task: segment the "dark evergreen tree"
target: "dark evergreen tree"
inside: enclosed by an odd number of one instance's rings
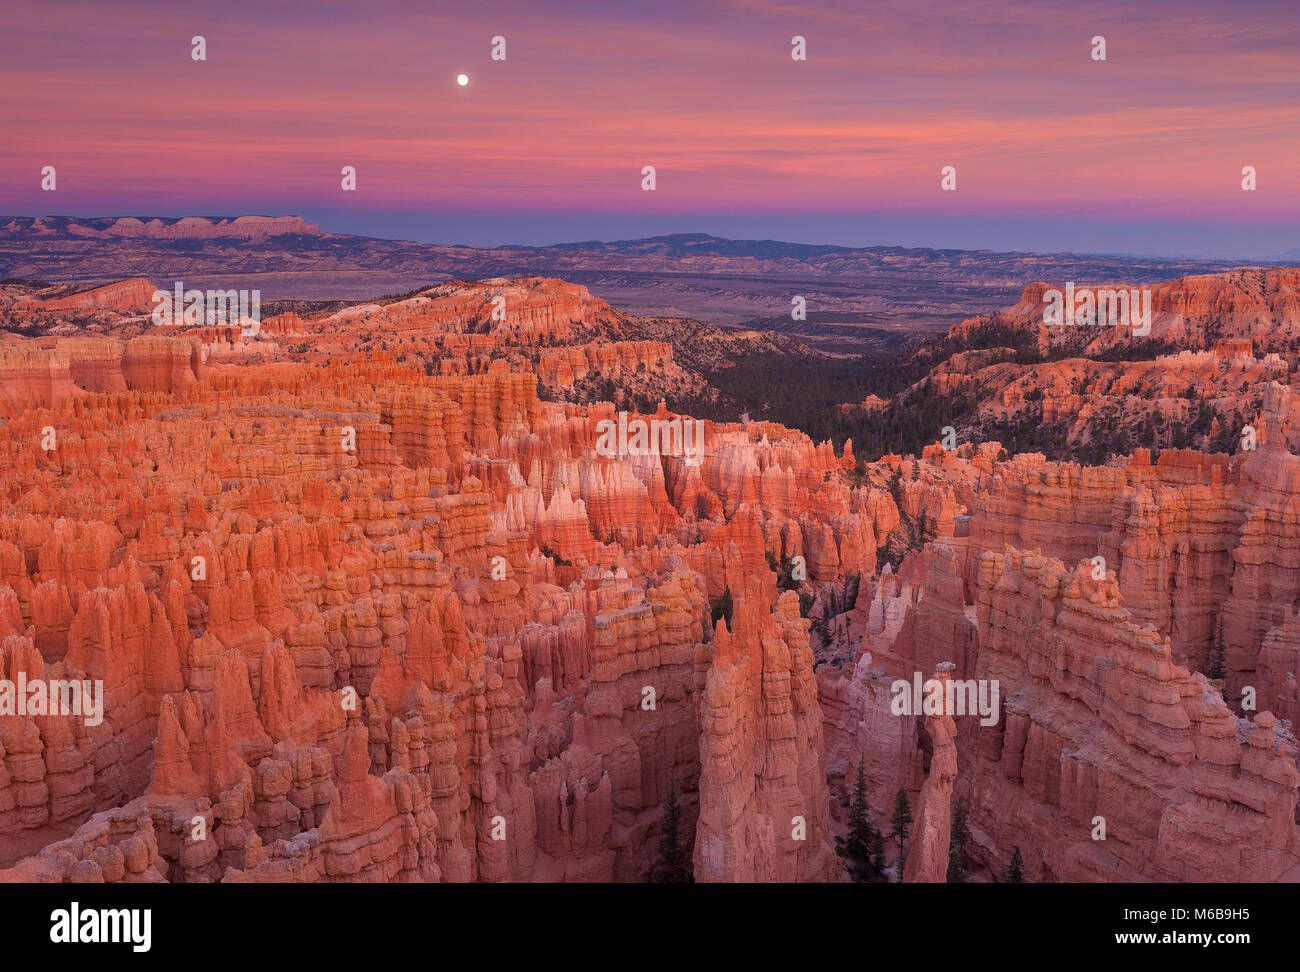
[[[853,881],[859,883],[866,883],[874,879],[872,864],[872,853],[874,833],[868,814],[867,789],[862,764],[859,763],[849,815],[847,837],[836,837],[836,851],[843,861]]]
[[[657,856],[652,866],[651,883],[693,883],[693,871],[680,840],[681,818],[681,808],[675,792],[675,787],[671,782],[661,820]]]
[[[949,857],[947,879],[948,883],[963,883],[965,879],[965,850],[968,837],[967,814],[964,801],[959,799],[956,803],[953,813],[950,835]]]
[[[889,480],[888,485],[891,495],[896,505],[901,507],[903,499],[903,491],[901,469],[896,468]]]
[[[1013,855],[1008,869],[1004,874],[1002,878],[1002,883],[1024,883],[1024,875],[1023,862],[1020,850],[1017,845],[1013,851]]]
[[[712,622],[715,627],[719,620],[725,618],[729,629],[731,627],[733,614],[733,605],[732,596],[728,585],[719,599],[714,605],[712,609]]]
[[[799,601],[800,617],[807,618],[815,602],[815,596],[810,592],[804,591],[800,591],[799,596]]]
[[[873,828],[871,852],[871,870],[875,881],[888,884],[889,880],[886,868],[884,841],[883,835],[880,830]]]
[[[892,829],[891,834],[900,844],[908,838],[913,818],[909,799],[904,789],[900,787],[896,794],[894,809],[891,821]]]
[[[779,568],[773,567],[778,576],[778,589],[783,590],[800,590],[801,581],[794,577],[795,564],[792,557],[786,556],[780,561]]]
[[[843,602],[841,606],[842,611],[852,610],[856,603],[860,589],[861,571],[856,571],[852,574],[846,575],[844,585]]]
[[[1215,640],[1211,652],[1208,665],[1205,674],[1210,679],[1222,679],[1225,675],[1225,649],[1223,639],[1223,626],[1221,618],[1216,629]]]
[[[897,866],[899,880],[902,880],[903,867],[906,859],[905,842],[908,838],[912,821],[912,813],[909,799],[901,786],[897,791],[893,813],[891,820],[892,830],[892,836],[897,840],[900,850]]]

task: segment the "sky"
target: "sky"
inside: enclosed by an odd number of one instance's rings
[[[1300,3],[1183,0],[773,3],[750,0],[527,2],[170,2],[9,0],[0,54],[0,215],[300,215],[329,231],[434,242],[543,244],[688,232],[817,243],[1265,258],[1300,248]],[[55,166],[57,190],[41,191],[41,169]],[[941,168],[956,168],[956,191],[940,189]],[[357,167],[356,191],[341,189],[344,165]],[[1242,167],[1256,169],[1257,190],[1242,191]],[[806,61],[790,57],[795,35],[806,38]],[[206,61],[192,59],[193,36],[205,39]],[[505,37],[505,61],[490,58],[495,36]],[[1105,37],[1106,61],[1092,59],[1095,36]],[[646,165],[655,166],[656,189],[641,189]]]

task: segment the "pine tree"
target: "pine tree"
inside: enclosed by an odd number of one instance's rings
[[[1224,662],[1225,658],[1225,650],[1223,640],[1223,626],[1221,617],[1217,628],[1214,643],[1205,675],[1212,680],[1224,678],[1225,672]]]
[[[844,610],[851,610],[856,603],[860,591],[861,571],[856,571],[850,575],[846,575],[844,585]]]
[[[799,594],[799,609],[801,617],[807,618],[815,602],[815,595],[809,592],[801,590]]]
[[[671,782],[661,820],[657,856],[652,866],[651,883],[693,883],[692,868],[680,843],[679,832],[681,825],[681,808],[675,792],[675,787]]]
[[[911,823],[913,819],[910,802],[904,789],[900,787],[896,794],[894,809],[891,821],[892,829],[891,833],[901,846],[904,840],[909,836]]]
[[[733,599],[728,585],[719,599],[712,609],[712,622],[715,627],[720,619],[725,619],[729,628],[732,624],[733,614]]]
[[[859,883],[865,883],[873,879],[871,854],[874,841],[874,832],[868,814],[867,789],[862,764],[859,763],[849,815],[848,837],[836,837],[836,853],[843,859],[853,881]]]
[[[965,878],[965,849],[968,837],[967,814],[964,801],[959,798],[954,809],[951,828],[947,879],[948,883],[963,883]]]
[[[896,505],[901,508],[903,496],[903,490],[901,468],[896,468],[889,480],[888,485],[891,495]]]
[[[897,840],[900,850],[897,866],[899,880],[902,880],[903,868],[906,858],[904,843],[910,832],[910,826],[912,822],[912,814],[909,799],[901,786],[896,793],[895,804],[891,821],[892,829],[892,836]]]
[[[1024,875],[1023,862],[1020,850],[1017,845],[1013,851],[1013,855],[1008,870],[1003,874],[1002,883],[1024,883]]]
[[[886,865],[883,833],[879,830],[873,828],[871,851],[871,872],[875,881],[888,884],[889,878],[886,869]]]

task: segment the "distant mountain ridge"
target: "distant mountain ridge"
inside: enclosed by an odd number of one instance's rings
[[[247,215],[236,217],[57,217],[11,217],[0,224],[0,239],[41,239],[65,235],[72,238],[143,238],[163,240],[201,239],[263,239],[268,237],[294,235],[317,236],[322,235],[318,226],[305,222],[300,216],[278,216]]]
[[[981,261],[993,265],[1009,262],[1025,262],[1087,265],[1099,262],[1121,261],[1140,267],[1228,268],[1239,265],[1215,260],[1023,251],[1006,251],[878,245],[856,247],[771,240],[737,240],[700,232],[687,232],[615,241],[590,240],[541,245],[511,244],[484,246],[450,243],[429,243],[326,232],[296,215],[243,215],[235,216],[0,217],[0,240],[47,240],[63,236],[70,238],[174,240],[195,239],[241,239],[303,236],[403,248],[424,248],[432,252],[492,254],[533,254],[559,257],[564,254],[599,254],[648,259],[710,256],[785,261],[811,261],[830,256],[891,258],[942,261]],[[1300,255],[1295,251],[1268,262],[1282,262]]]
[[[1010,257],[1040,257],[1045,255],[1028,251],[997,251],[986,249],[969,250],[965,249],[876,245],[859,247],[825,244],[813,244],[772,240],[737,240],[704,233],[677,233],[645,238],[613,241],[594,240],[536,246],[512,246],[507,249],[534,250],[575,250],[613,252],[627,254],[648,254],[681,255],[704,252],[737,256],[810,258],[824,255],[865,253],[882,254],[925,254],[947,257],[969,254]],[[1051,254],[1063,258],[1088,259],[1072,252]]]
[[[809,244],[770,240],[735,240],[704,233],[678,233],[631,240],[607,241],[595,240],[539,246],[518,246],[510,249],[589,251],[628,254],[683,255],[702,252],[738,256],[751,256],[767,258],[793,257],[804,258],[834,253],[853,253],[856,248],[833,245]],[[881,246],[861,249],[889,249]]]
[[[1121,282],[1134,286],[1233,269],[1238,264],[1201,260],[874,246],[862,248],[765,240],[733,240],[695,231],[629,240],[484,247],[391,240],[327,232],[295,215],[174,217],[0,217],[0,277],[92,284],[137,277],[215,287],[258,287],[264,300],[356,300],[406,292],[447,281],[529,276],[560,278],[586,287],[621,310],[638,316],[694,318],[721,325],[779,330],[834,352],[894,351],[916,336],[938,334],[966,317],[993,312],[1017,302],[1024,287],[1036,281]],[[806,315],[794,317],[795,297],[803,298]]]

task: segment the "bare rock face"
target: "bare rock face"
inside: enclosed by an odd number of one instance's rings
[[[903,877],[905,882],[942,883],[946,881],[949,855],[953,791],[958,772],[956,737],[958,727],[949,713],[927,715],[925,724],[932,748],[929,770],[914,811],[914,820]],[[953,663],[940,663],[933,676],[933,682],[944,687],[952,678]]]
[[[910,794],[918,793],[925,780],[925,758],[920,719],[895,714],[893,685],[899,678],[874,663],[873,657],[864,651],[848,675],[828,668],[819,672],[820,701],[825,715],[825,731],[828,776],[845,801],[855,783],[857,767],[862,766],[868,790],[868,806],[877,827],[887,830],[891,806],[900,787]],[[839,819],[840,804],[832,803],[832,810]]]
[[[1094,581],[1087,562],[1072,573],[1059,561],[1009,550],[1004,554],[984,554],[979,561],[980,677],[1000,680],[1005,716],[996,726],[979,728],[968,746],[973,758],[961,776],[970,794],[973,852],[998,869],[1006,868],[1012,844],[1020,846],[1032,876],[1059,880],[1277,880],[1297,865],[1295,739],[1266,711],[1252,722],[1235,717],[1205,679],[1173,662],[1169,641],[1131,619],[1114,580]]]
[[[85,392],[73,381],[70,357],[38,348],[29,343],[7,342],[0,347],[0,406],[6,415],[16,416],[33,407],[58,407],[66,404]]]
[[[828,798],[823,757],[821,716],[811,666],[806,624],[799,618],[794,594],[783,594],[771,616],[762,609],[758,584],[752,584],[737,601],[733,633],[720,623],[702,693],[700,811],[695,848],[696,881],[819,881],[835,879],[840,869],[829,840]]]
[[[1277,717],[1294,727],[1300,724],[1300,692],[1297,685],[1297,675],[1300,671],[1300,611],[1287,609],[1280,623],[1270,628],[1264,639],[1256,665],[1256,684],[1259,696],[1269,700],[1270,707]]]
[[[943,663],[954,663],[954,678],[966,678],[974,670],[978,644],[973,613],[966,610],[959,555],[951,543],[930,543],[921,552],[908,554],[897,573],[890,578],[897,586],[883,580],[868,610],[867,632],[873,657],[909,680],[915,671],[930,672]]]
[[[0,345],[0,408],[7,414],[17,416],[35,407],[62,408],[92,392],[146,391],[179,392],[196,379],[204,361],[200,347],[192,339],[155,335],[123,341],[91,338],[61,338],[53,349],[40,347],[34,342],[16,342]]]
[[[1284,621],[1286,607],[1300,597],[1300,582],[1287,504],[1300,460],[1283,447],[1280,434],[1233,458],[1181,450],[1166,450],[1154,465],[1145,450],[1139,450],[1125,463],[1099,468],[1047,462],[1037,455],[1022,455],[1002,464],[966,497],[970,508],[969,536],[962,561],[963,580],[969,601],[981,552],[999,552],[1006,546],[1038,551],[1071,564],[1088,558],[1097,574],[1114,573],[1129,613],[1170,640],[1174,659],[1185,667],[1204,671],[1220,633],[1225,647],[1228,697],[1239,700],[1244,687],[1262,688],[1254,669],[1268,633]],[[1285,389],[1278,389],[1267,400],[1261,427],[1283,430],[1290,407]],[[1259,696],[1257,711],[1274,705],[1268,692]],[[958,467],[953,477],[981,475]]]
[[[156,288],[148,280],[141,277],[79,291],[63,296],[53,296],[45,298],[31,298],[32,310],[46,312],[81,309],[105,309],[128,313],[143,313],[153,307],[152,296]]]

